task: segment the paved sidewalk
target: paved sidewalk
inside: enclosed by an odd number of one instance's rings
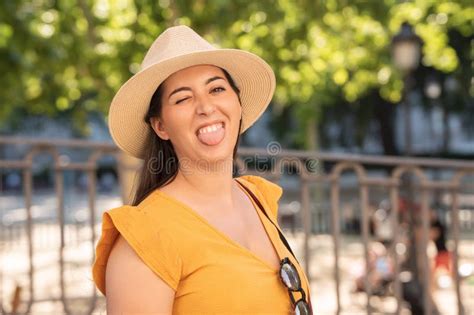
[[[60,295],[58,254],[59,242],[59,228],[53,225],[36,224],[34,237],[35,241],[34,245],[36,253],[34,259],[36,269],[35,282],[36,300],[42,301],[34,304],[31,314],[63,314],[63,308],[59,300]],[[79,314],[83,314],[88,308],[94,287],[91,277],[90,268],[92,261],[93,246],[88,240],[90,236],[90,232],[87,227],[67,226],[65,233],[67,246],[64,252],[66,273],[65,271],[67,297],[69,306]],[[332,241],[330,235],[318,235],[310,238],[310,246],[312,253],[310,270],[312,283],[312,299],[315,309],[315,314],[335,314],[336,305],[335,284],[333,280],[334,264]],[[340,259],[341,275],[341,294],[342,314],[361,314],[365,313],[366,298],[364,293],[352,293],[354,275],[364,264],[362,243],[354,237],[343,237],[341,241],[341,255]],[[26,240],[24,237],[5,246],[0,256],[2,269],[2,291],[6,300],[10,300],[16,284],[22,286],[22,299],[28,299],[28,283],[27,272],[28,268]],[[434,295],[442,314],[456,314],[456,299],[453,288],[436,291]],[[474,312],[474,278],[462,281],[463,300],[467,311]],[[371,301],[380,314],[391,312],[395,309],[396,304],[393,297],[375,298]],[[474,266],[474,241],[461,241],[460,251],[462,264],[468,263]],[[294,235],[287,233],[288,239],[297,256],[301,257],[301,252],[303,241],[303,234],[298,232]],[[95,314],[105,314],[105,302],[103,298],[98,299]],[[96,226],[98,236],[100,225]]]

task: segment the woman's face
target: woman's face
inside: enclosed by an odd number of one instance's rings
[[[185,159],[200,162],[211,162],[231,159],[239,131],[239,124],[241,117],[241,106],[237,95],[230,85],[221,69],[215,66],[207,65],[199,65],[183,69],[173,74],[164,81],[163,85],[161,117],[152,119],[152,127],[160,138],[171,141],[180,163]]]

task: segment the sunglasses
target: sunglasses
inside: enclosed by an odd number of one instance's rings
[[[306,300],[306,295],[304,290],[302,289],[301,282],[298,272],[294,265],[291,262],[288,257],[287,257],[280,261],[280,269],[279,273],[282,283],[287,287],[290,298],[294,307],[294,313],[297,315],[311,315],[312,313],[311,309]],[[295,300],[294,293],[297,292],[301,292],[301,297],[299,300]]]

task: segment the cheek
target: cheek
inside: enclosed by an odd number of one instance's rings
[[[242,108],[240,104],[237,99],[237,101],[234,107],[233,105],[231,116],[230,118],[232,121],[232,126],[233,132],[235,132],[237,136],[240,132],[240,127],[242,115]]]
[[[162,117],[163,117],[164,127],[165,131],[175,134],[176,133],[183,129],[183,127],[187,125],[187,122],[189,115],[186,111],[175,108],[171,109],[170,107],[169,109],[163,110]]]
[[[242,112],[242,108],[237,96],[236,95],[232,95],[228,101],[228,103],[232,104],[231,108],[232,116],[236,116],[240,119]]]

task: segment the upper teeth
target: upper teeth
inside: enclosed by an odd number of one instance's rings
[[[198,130],[199,134],[213,132],[221,128],[223,128],[223,123],[217,123],[215,124],[201,128]]]

